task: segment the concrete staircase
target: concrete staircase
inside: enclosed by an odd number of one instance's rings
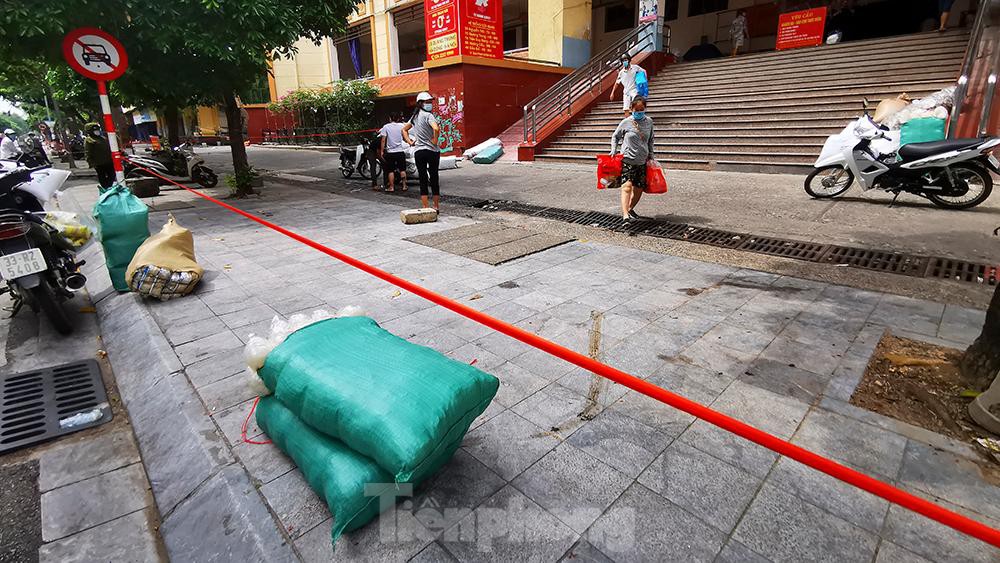
[[[648,113],[656,123],[656,157],[672,168],[796,173],[812,166],[827,136],[842,130],[848,121],[860,115],[863,97],[875,102],[905,92],[916,98],[950,85],[957,79],[968,40],[968,31],[960,30],[943,33],[932,32],[781,52],[771,52],[667,66],[651,79]],[[577,120],[536,155],[536,160],[571,162],[576,161],[593,162],[595,154],[608,152],[611,134],[622,117],[620,101],[603,102]]]

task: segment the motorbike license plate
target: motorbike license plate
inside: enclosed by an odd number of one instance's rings
[[[6,280],[12,280],[45,271],[47,266],[43,253],[37,248],[11,254],[0,256],[0,277]]]

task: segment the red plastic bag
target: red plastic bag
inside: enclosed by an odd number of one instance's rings
[[[647,186],[644,193],[655,194],[663,194],[668,192],[668,186],[661,166],[657,161],[650,159],[647,163],[646,171],[647,179]]]
[[[619,153],[615,155],[597,155],[598,167],[598,178],[597,189],[604,189],[617,182],[622,172],[622,163],[623,155]]]

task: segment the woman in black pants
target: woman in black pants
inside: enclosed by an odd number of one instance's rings
[[[440,201],[440,193],[438,177],[440,158],[440,150],[438,145],[440,128],[432,112],[433,108],[433,99],[429,93],[423,92],[417,96],[417,107],[413,115],[403,128],[402,132],[405,142],[416,149],[414,157],[419,176],[422,207],[428,208],[428,194],[433,195],[433,208],[439,211]]]

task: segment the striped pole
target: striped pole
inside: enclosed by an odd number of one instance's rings
[[[114,168],[117,182],[124,182],[124,171],[122,162],[122,158],[112,117],[110,103],[107,91],[106,82],[102,80],[98,80],[97,85],[104,121],[104,125],[112,155]]]

